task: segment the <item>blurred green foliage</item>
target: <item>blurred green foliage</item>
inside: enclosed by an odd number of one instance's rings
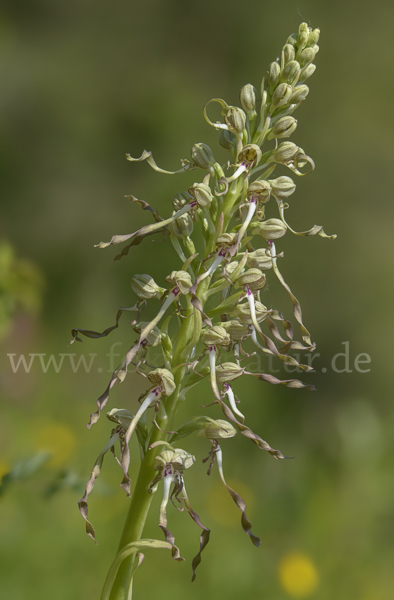
[[[41,305],[41,300],[43,284],[43,279],[41,274],[36,265],[26,260],[16,259],[14,250],[9,243],[2,241],[0,244],[0,340],[4,337],[8,330],[14,315],[19,308],[23,309],[28,312],[37,312]]]
[[[295,229],[317,223],[339,235],[335,242],[311,238],[284,239],[283,274],[302,303],[305,321],[317,344],[316,373],[308,376],[318,389],[315,393],[275,388],[253,380],[241,391],[245,413],[254,415],[253,429],[296,460],[277,462],[237,437],[223,445],[225,475],[247,500],[255,531],[263,540],[257,551],[242,532],[237,511],[218,484],[215,472],[207,479],[204,465],[196,466],[187,486],[192,504],[212,530],[212,540],[195,583],[190,585],[190,562],[174,564],[165,553],[151,551],[136,577],[135,597],[161,598],[238,598],[243,595],[280,600],[292,597],[358,600],[387,600],[393,598],[393,410],[390,392],[393,284],[392,123],[393,4],[385,0],[370,2],[311,1],[268,3],[254,0],[242,5],[234,0],[207,2],[99,0],[5,0],[0,10],[0,73],[3,85],[0,103],[1,238],[0,267],[1,311],[14,321],[2,342],[0,357],[0,470],[3,475],[45,451],[52,456],[28,478],[12,478],[0,500],[1,594],[6,600],[98,598],[105,573],[115,553],[128,502],[119,487],[120,472],[108,456],[90,506],[100,545],[96,548],[87,537],[76,505],[92,466],[111,428],[104,420],[88,432],[85,424],[107,382],[112,342],[120,341],[119,354],[131,340],[127,319],[115,337],[67,347],[72,327],[104,328],[113,323],[117,308],[135,302],[128,282],[134,273],[148,272],[161,284],[174,263],[173,249],[159,238],[147,240],[124,260],[113,264],[111,250],[99,251],[92,246],[116,233],[128,233],[144,223],[145,215],[130,206],[124,195],[133,194],[169,215],[172,196],[192,183],[192,174],[165,178],[143,165],[126,163],[125,152],[137,157],[145,147],[163,168],[174,169],[196,141],[210,144],[216,134],[204,122],[201,109],[211,97],[221,97],[236,105],[240,87],[249,82],[257,84],[289,34],[304,20],[321,29],[320,50],[306,105],[300,109],[294,141],[316,160],[316,171],[306,180],[298,180],[292,222]],[[198,536],[191,520],[173,510],[169,517],[184,555],[188,560],[197,552]],[[131,377],[113,393],[111,405],[132,409],[145,386]],[[28,373],[20,367],[14,374],[9,356],[40,354],[59,362],[61,353],[66,355],[57,373],[53,363],[45,371],[36,356]],[[330,361],[344,349],[349,341],[349,372],[335,372]],[[75,356],[96,354],[90,372],[74,366],[67,353]],[[25,310],[38,306],[41,272],[47,284],[40,315]],[[372,361],[357,372],[353,360],[364,352]],[[192,437],[190,452],[203,455],[202,439]],[[149,522],[146,537],[158,536],[157,522]],[[210,397],[203,397],[189,397],[196,407]],[[293,569],[303,581],[288,583]],[[291,310],[284,296],[281,308],[288,316]],[[334,364],[345,369],[345,356]]]

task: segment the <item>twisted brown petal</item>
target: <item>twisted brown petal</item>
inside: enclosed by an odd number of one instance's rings
[[[95,481],[100,474],[105,454],[116,445],[115,444],[119,439],[121,433],[117,432],[112,435],[108,443],[99,455],[96,460],[89,479],[85,488],[85,493],[81,499],[78,502],[79,509],[86,522],[86,532],[97,545],[95,529],[88,519],[88,504],[87,500],[95,485]]]
[[[252,524],[248,517],[247,518],[246,509],[247,505],[241,496],[226,483],[223,472],[222,461],[222,453],[219,444],[217,444],[216,454],[217,456],[217,460],[220,476],[223,483],[229,492],[233,500],[242,513],[241,519],[241,523],[243,528],[245,532],[249,535],[252,542],[256,547],[260,546],[261,542],[260,538],[253,534],[251,530]]]

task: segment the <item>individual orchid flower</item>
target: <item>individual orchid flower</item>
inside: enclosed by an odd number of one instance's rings
[[[141,345],[144,347],[148,346],[152,347],[156,347],[161,343],[162,337],[162,333],[156,325],[149,333],[144,341]],[[133,329],[136,333],[140,334],[143,329],[150,323],[146,321],[141,321],[134,325]]]
[[[148,323],[141,332],[139,339],[130,349],[127,353],[121,365],[115,370],[105,391],[98,399],[96,404],[98,409],[95,413],[91,413],[90,420],[88,428],[98,421],[101,412],[107,403],[110,391],[117,382],[122,382],[127,374],[127,368],[135,358],[139,351],[143,342],[154,328],[159,322],[173,302],[177,299],[180,294],[186,294],[190,291],[191,281],[189,273],[182,271],[174,271],[168,276],[167,280],[175,284],[175,287],[170,291],[159,312],[153,320]]]
[[[173,374],[166,369],[159,368],[147,374],[149,381],[153,384],[153,388],[148,392],[136,414],[130,422],[124,436],[124,443],[121,458],[121,465],[124,472],[124,476],[121,486],[126,492],[130,496],[130,486],[131,482],[128,473],[130,462],[130,455],[129,442],[140,420],[146,411],[152,404],[157,406],[163,396],[168,397],[172,395],[176,387]]]
[[[233,245],[231,249],[230,255],[234,256],[238,250],[238,248],[255,214],[259,209],[260,206],[268,201],[270,197],[270,184],[265,181],[255,181],[248,187],[247,194],[247,213],[244,218],[241,226],[238,232],[236,241]]]
[[[216,381],[216,356],[217,352],[220,347],[228,347],[230,344],[230,336],[222,326],[215,326],[205,331],[202,336],[202,343],[209,348],[209,360],[210,370],[211,386],[216,396],[218,393]]]
[[[163,229],[178,219],[183,215],[187,213],[193,212],[199,208],[203,208],[210,204],[212,197],[212,193],[209,187],[204,184],[194,184],[189,190],[192,196],[192,200],[184,205],[170,217],[166,219],[157,218],[157,222],[153,224],[145,226],[138,230],[130,234],[120,235],[113,236],[109,242],[101,242],[94,247],[103,248],[122,243],[131,239],[133,240],[122,254],[117,259],[127,253],[130,246],[139,244],[145,237]]]
[[[210,474],[215,458],[217,461],[219,474],[222,481],[236,505],[242,511],[241,523],[244,530],[250,537],[253,544],[258,547],[261,543],[261,539],[254,535],[251,530],[252,524],[246,514],[246,504],[242,497],[229,486],[225,479],[223,471],[223,462],[222,451],[218,440],[232,437],[236,435],[236,430],[228,421],[222,420],[217,420],[206,424],[203,433],[211,442],[212,448],[207,458],[202,461],[205,462],[210,459],[210,464],[208,470],[208,475]]]
[[[192,568],[193,572],[192,581],[194,581],[196,574],[196,569],[201,561],[201,554],[209,541],[210,531],[201,521],[199,516],[193,509],[187,495],[183,476],[183,472],[194,464],[196,458],[184,450],[179,448],[174,448],[166,442],[159,441],[151,445],[151,449],[160,445],[166,445],[169,449],[161,452],[155,459],[155,469],[158,473],[152,482],[148,492],[152,493],[155,492],[160,481],[163,481],[163,496],[159,512],[159,526],[162,530],[165,536],[165,540],[172,545],[172,557],[176,560],[182,559],[180,555],[180,550],[175,544],[175,538],[172,532],[168,529],[167,508],[170,499],[175,507],[182,512],[185,509],[196,523],[202,530],[200,538],[200,548],[198,553],[194,558],[192,562]],[[174,499],[178,501],[180,508],[175,504]]]
[[[284,141],[276,148],[270,152],[270,156],[266,160],[266,164],[275,163],[284,165],[293,171],[297,176],[304,176],[314,170],[315,166],[313,159],[305,154],[304,150],[292,142],[288,141]],[[308,164],[309,164],[311,170],[304,172],[299,170]]]
[[[260,162],[262,157],[262,153],[260,147],[255,144],[246,144],[239,153],[237,159],[237,168],[235,172],[229,177],[225,178],[228,183],[232,182],[239,178],[243,173],[249,174],[252,170],[258,166]]]
[[[117,314],[115,325],[106,329],[102,332],[98,332],[90,330],[81,329],[77,328],[72,330],[73,337],[70,343],[70,345],[76,340],[81,342],[82,341],[79,336],[81,334],[89,338],[95,338],[95,339],[108,336],[112,331],[118,328],[120,318],[123,312],[129,312],[138,311],[137,321],[138,320],[143,306],[145,305],[147,300],[155,298],[160,298],[165,291],[165,288],[158,286],[152,277],[147,274],[137,274],[132,277],[131,282],[131,287],[138,299],[137,304],[129,308],[120,308]],[[135,320],[132,324],[135,324]]]
[[[84,494],[78,503],[79,509],[86,522],[86,531],[89,536],[97,544],[95,529],[88,518],[88,496],[92,493],[96,480],[100,475],[103,462],[106,453],[110,450],[119,464],[121,462],[117,459],[114,448],[118,441],[122,452],[125,444],[125,435],[128,428],[133,419],[133,414],[127,410],[114,408],[107,414],[107,418],[117,425],[111,432],[111,436],[109,441],[97,457],[89,479],[86,485]],[[140,425],[139,429],[145,429]],[[140,435],[144,436],[143,431]]]
[[[111,245],[119,244],[134,238],[140,243],[143,238],[160,230],[169,225],[184,214],[196,209],[198,205],[198,201],[193,200],[167,219],[154,223],[154,224],[145,226],[135,232],[129,234],[113,236],[109,242],[101,242],[94,247],[105,248]]]
[[[272,268],[272,258],[269,249],[264,248],[260,248],[252,252],[249,252],[247,258],[247,263],[248,267],[261,269],[261,271],[268,270]]]
[[[154,280],[150,275],[146,274],[138,275],[138,274],[131,277],[131,286],[133,291],[140,300],[149,300],[153,298],[160,298],[165,291],[165,288],[158,286]]]
[[[227,131],[235,135],[238,141],[238,149],[242,148],[242,143],[247,135],[246,126],[246,115],[244,111],[238,107],[230,106],[223,100],[219,98],[214,98],[207,103],[204,108],[204,116],[207,122],[217,130]],[[214,102],[219,103],[222,107],[222,114],[224,117],[225,123],[218,122],[214,123],[208,118],[206,109],[209,104]]]
[[[229,362],[216,366],[216,384],[226,384],[245,375],[250,375],[275,385],[280,384],[294,388],[303,388],[315,389],[304,384],[300,381],[295,379],[285,380],[281,380],[268,373],[253,373],[248,371],[243,367],[235,363]],[[221,395],[219,393],[216,398],[226,418],[233,422],[242,434],[249,439],[260,448],[267,451],[277,459],[282,459],[286,458],[281,451],[273,448],[264,440],[243,423],[239,422],[232,411],[224,402]],[[227,392],[228,387],[223,390]]]
[[[270,246],[273,268],[274,273],[282,285],[286,290],[289,293],[293,307],[293,312],[296,319],[300,326],[303,340],[309,346],[313,345],[312,344],[309,331],[306,328],[303,323],[301,306],[299,302],[292,292],[290,288],[285,281],[278,267],[277,262],[277,257],[275,244],[273,240],[269,241]]]
[[[212,176],[216,176],[220,179],[224,177],[224,173],[222,168],[220,164],[216,161],[213,155],[211,148],[206,144],[202,143],[198,143],[193,145],[191,153],[192,155],[193,164],[197,167],[208,170]]]
[[[208,277],[211,277],[216,271],[223,261],[230,255],[229,251],[233,246],[236,240],[236,234],[226,234],[219,235],[216,241],[216,246],[218,249],[218,253],[217,253],[213,262],[206,272],[198,278],[198,283],[199,283]]]
[[[296,187],[293,181],[290,177],[282,176],[270,181],[272,190],[272,194],[275,198],[277,202],[281,220],[286,228],[294,234],[302,236],[312,236],[317,234],[321,237],[329,239],[336,239],[337,235],[327,235],[324,231],[323,226],[315,225],[307,231],[297,232],[290,227],[286,221],[284,215],[285,210],[288,208],[288,204],[283,201],[295,192]]]
[[[256,304],[253,292],[250,284],[246,284],[246,289],[251,321],[251,339],[258,348],[269,354],[275,354],[280,360],[286,364],[298,367],[305,371],[310,371],[314,369],[311,366],[300,363],[294,358],[280,352],[276,347],[275,343],[267,336],[262,332],[256,313]],[[258,343],[256,330],[263,339],[265,344],[265,348]],[[266,310],[265,318],[259,320],[260,321],[267,317],[270,311]],[[261,311],[260,305],[259,307]]]
[[[222,323],[222,327],[227,331],[230,336],[230,340],[234,346],[234,355],[237,361],[238,366],[239,365],[240,353],[244,354],[245,356],[249,356],[242,348],[242,342],[250,336],[251,334],[250,326],[242,323],[237,319],[233,319]]]

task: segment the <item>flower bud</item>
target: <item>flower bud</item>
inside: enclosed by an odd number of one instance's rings
[[[252,291],[256,291],[262,289],[266,284],[266,276],[257,268],[250,268],[238,278],[237,283],[237,287],[242,287],[247,285]]]
[[[171,362],[172,358],[173,345],[170,337],[168,334],[161,332],[161,341],[162,349],[164,353],[168,360],[169,361]]]
[[[228,333],[230,335],[231,341],[236,342],[241,340],[250,334],[249,328],[238,320],[234,319],[222,323],[222,326]]]
[[[279,63],[275,61],[276,62],[272,62],[269,69],[268,82],[271,87],[276,87],[278,84],[280,80],[280,67]]]
[[[225,269],[227,276],[231,277],[235,270],[238,268],[239,264],[237,261],[231,261],[227,266],[226,264]],[[244,270],[243,268],[241,272]]]
[[[273,158],[275,162],[279,163],[286,164],[290,162],[296,158],[299,152],[299,147],[292,142],[287,141],[281,143],[273,152]]]
[[[320,35],[320,30],[321,29],[317,28],[315,29],[309,33],[308,37],[307,46],[312,46],[318,43]]]
[[[227,130],[221,129],[220,128],[219,140],[219,144],[224,148],[227,150],[233,150],[237,143],[237,139],[235,135],[231,132]]]
[[[193,225],[193,220],[189,213],[185,213],[176,219],[168,226],[171,233],[177,238],[182,239],[190,236],[193,231],[194,223]]]
[[[159,298],[165,291],[165,289],[158,286],[150,275],[144,274],[133,276],[131,280],[131,286],[133,291],[140,300],[147,300],[153,298]]]
[[[291,85],[297,80],[301,70],[299,62],[294,59],[286,64],[281,74],[281,82]]]
[[[212,193],[210,188],[207,184],[201,183],[194,183],[192,187],[188,190],[190,194],[194,197],[198,204],[202,208],[209,207],[212,201]]]
[[[227,111],[225,115],[225,121],[227,125],[232,132],[240,134],[244,131],[246,122],[246,116],[245,112],[241,109],[237,107],[230,107]]]
[[[197,143],[193,145],[191,152],[192,158],[194,165],[200,168],[208,170],[216,161],[215,160],[212,151],[208,145],[204,143]]]
[[[258,203],[265,203],[269,201],[271,190],[271,186],[269,182],[265,180],[256,180],[249,185],[247,192],[247,198],[250,200],[252,197],[257,199]]]
[[[241,88],[240,95],[240,102],[242,107],[247,114],[250,120],[255,115],[256,101],[256,91],[255,87],[251,84],[247,84]]]
[[[177,193],[173,201],[173,205],[175,210],[178,211],[184,206],[189,203],[193,200],[193,196],[188,192],[186,191],[182,191],[184,192]]]
[[[244,369],[235,363],[231,362],[225,362],[220,365],[216,366],[216,379],[218,384],[224,383],[235,379],[243,375]]]
[[[290,97],[292,93],[292,87],[286,83],[282,83],[277,86],[272,96],[271,105],[271,112],[272,112],[283,106],[287,104]]]
[[[252,232],[253,235],[260,234],[265,240],[273,240],[278,239],[284,236],[287,230],[286,225],[279,219],[273,218],[265,221],[259,222],[256,227]]]
[[[187,469],[191,467],[194,463],[196,459],[194,455],[192,455],[183,449],[177,448],[175,451],[173,459],[173,464],[178,465],[182,465],[182,469]]]
[[[302,69],[299,80],[299,83],[301,83],[308,79],[308,78],[312,76],[316,69],[316,65],[312,63]]]
[[[288,43],[283,47],[284,59],[284,63],[285,65],[291,61],[295,60],[295,52],[294,45]]]
[[[272,187],[272,193],[276,198],[280,200],[284,200],[294,193],[296,186],[292,179],[286,176],[281,176],[269,181]]]
[[[192,283],[190,274],[185,271],[181,270],[179,271],[173,271],[170,275],[166,277],[166,281],[172,285],[178,287],[181,293],[185,295],[189,293],[190,288],[192,287]]]
[[[254,144],[246,144],[240,152],[237,159],[238,163],[247,164],[249,168],[253,168],[258,165],[261,159],[262,155],[261,149],[258,145]]]
[[[158,345],[161,341],[161,331],[157,328],[159,327],[154,327],[149,333],[147,337],[146,336],[146,340],[150,346],[154,347]],[[134,326],[134,331],[136,331],[136,333],[140,334],[145,327],[151,323],[148,322],[140,322]]]
[[[209,439],[213,440],[230,438],[235,436],[237,432],[233,425],[227,421],[222,419],[219,419],[206,423],[203,430],[203,434]]]
[[[202,339],[203,344],[209,347],[212,346],[229,346],[231,342],[229,334],[226,331],[222,326],[217,325],[203,332]]]
[[[286,44],[289,44],[295,47],[297,46],[297,37],[298,37],[296,33],[292,33],[288,38],[286,42]]]
[[[276,124],[272,128],[270,132],[266,138],[270,140],[274,138],[285,138],[290,136],[294,132],[297,127],[297,120],[290,116],[285,116],[278,120]]]
[[[233,311],[241,322],[245,325],[249,325],[253,324],[250,309],[249,302],[245,302],[247,303],[239,304]],[[263,304],[256,300],[255,305],[255,309],[257,322],[261,322],[266,318],[268,314],[268,310]]]
[[[267,270],[272,268],[272,258],[270,253],[268,249],[260,248],[248,254],[247,261],[247,265],[253,268],[257,268],[261,270]]]
[[[301,68],[303,68],[310,64],[314,59],[315,57],[315,53],[313,49],[311,48],[305,48],[298,56],[298,60]]]
[[[303,85],[297,85],[293,90],[293,92],[289,99],[289,104],[298,104],[304,100],[309,93],[309,89],[307,85],[301,84]]]
[[[308,25],[305,22],[300,24],[297,39],[297,46],[299,51],[303,49],[307,44],[309,36],[309,35],[311,31]]]
[[[164,390],[164,394],[170,397],[175,390],[176,386],[172,372],[164,368],[158,368],[148,373],[147,376],[150,382],[155,386],[163,386]]]

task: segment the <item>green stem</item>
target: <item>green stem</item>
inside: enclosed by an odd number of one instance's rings
[[[155,474],[154,468],[155,458],[160,451],[155,448],[147,453],[141,464],[140,470],[133,494],[129,510],[119,545],[118,550],[119,552],[129,543],[140,540],[143,532],[144,527],[152,499],[152,495],[148,491]],[[118,571],[112,590],[110,600],[127,600],[135,558],[135,552],[125,558]],[[157,439],[161,437],[161,431],[157,429],[153,432],[153,439],[158,432]],[[151,441],[157,441],[155,438]]]

